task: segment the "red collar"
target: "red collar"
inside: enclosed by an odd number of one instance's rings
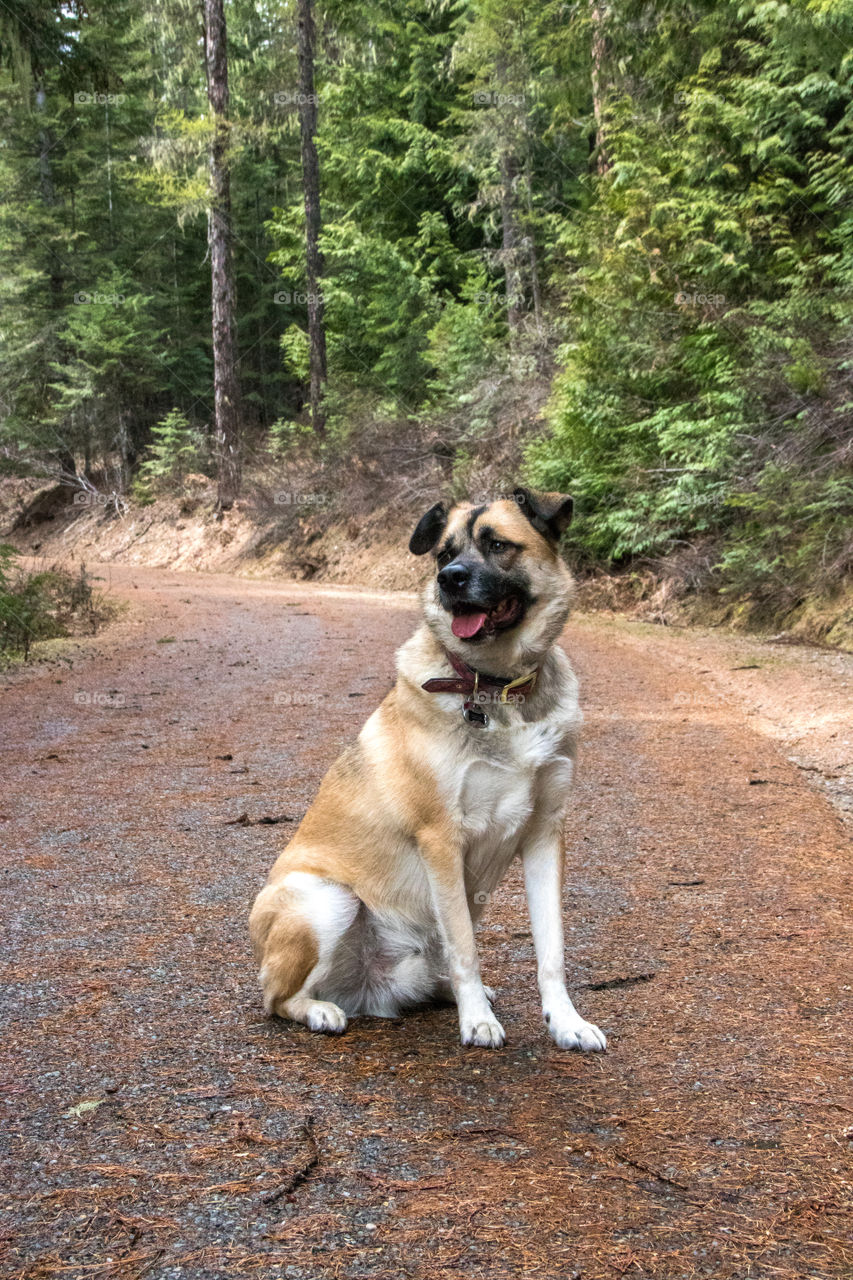
[[[468,666],[449,650],[445,650],[446,657],[457,673],[457,678],[447,677],[438,677],[427,680],[421,687],[427,692],[468,694],[473,695],[499,693],[499,698],[493,699],[503,703],[521,701],[534,689],[539,673],[539,667],[513,680],[476,671]]]

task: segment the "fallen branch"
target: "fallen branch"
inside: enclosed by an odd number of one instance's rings
[[[287,1180],[261,1197],[261,1202],[265,1204],[275,1203],[284,1197],[290,1196],[298,1187],[304,1183],[319,1163],[320,1155],[314,1129],[314,1115],[308,1114],[303,1124],[303,1134],[308,1147],[308,1155],[301,1165],[291,1173]]]
[[[614,1156],[618,1161],[647,1174],[651,1175],[657,1180],[668,1185],[672,1186],[681,1191],[689,1191],[690,1189],[687,1185],[677,1181],[662,1173],[643,1162],[621,1154]]]
[[[629,975],[593,983],[581,984],[582,988],[594,991],[608,990],[650,981],[656,976],[656,972],[648,972],[635,975]]]
[[[273,825],[290,822],[295,819],[288,815],[265,816],[255,819],[250,819],[247,813],[243,813],[238,818],[224,821],[223,825],[236,825],[246,827],[256,825]]]

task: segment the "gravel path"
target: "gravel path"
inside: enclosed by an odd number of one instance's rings
[[[245,932],[248,907],[279,847],[309,803],[326,768],[391,685],[393,649],[411,632],[417,611],[412,598],[112,566],[111,577],[131,609],[102,639],[65,646],[61,657],[6,678],[0,709],[3,974],[1,1275],[19,1280],[208,1280],[212,1277],[536,1277],[811,1280],[852,1275],[851,856],[838,816],[775,744],[706,687],[696,667],[593,621],[569,627],[564,641],[580,675],[587,727],[573,813],[565,904],[572,990],[582,1011],[611,1037],[607,1055],[571,1056],[552,1047],[540,1026],[531,942],[518,873],[512,873],[480,930],[485,980],[495,985],[509,1043],[505,1051],[461,1050],[452,1009],[421,1011],[400,1022],[361,1020],[333,1041],[263,1017]]]

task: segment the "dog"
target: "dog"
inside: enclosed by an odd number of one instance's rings
[[[408,546],[417,557],[432,553],[436,569],[423,594],[424,623],[398,651],[396,685],[329,771],[290,844],[277,860],[250,913],[250,931],[267,1013],[288,1018],[317,1032],[341,1033],[351,1015],[395,1017],[406,1007],[440,999],[456,1001],[462,1044],[494,1048],[505,1044],[505,1033],[493,1010],[494,993],[482,984],[475,935],[475,923],[516,855],[521,856],[536,955],[543,1016],[551,1037],[561,1049],[605,1050],[605,1035],[576,1012],[565,985],[561,896],[564,856],[564,826],[580,722],[575,675],[557,640],[568,617],[574,582],[559,553],[559,542],[573,515],[570,496],[520,488],[486,505],[436,503],[421,517]]]

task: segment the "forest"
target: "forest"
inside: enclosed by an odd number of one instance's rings
[[[819,599],[848,609],[853,565],[853,398],[850,387],[853,262],[853,1],[609,0],[387,0],[156,0],[11,0],[0,7],[0,471],[7,476],[38,475],[139,503],[190,470],[217,477],[220,509],[238,500],[258,459],[357,458],[367,423],[397,441],[439,423],[450,485],[463,494],[474,462],[500,447],[502,397],[522,399],[533,381],[546,389],[541,412],[517,433],[518,465],[526,482],[574,494],[577,514],[565,545],[582,572],[673,566],[685,590],[739,603],[749,618],[772,625]]]

